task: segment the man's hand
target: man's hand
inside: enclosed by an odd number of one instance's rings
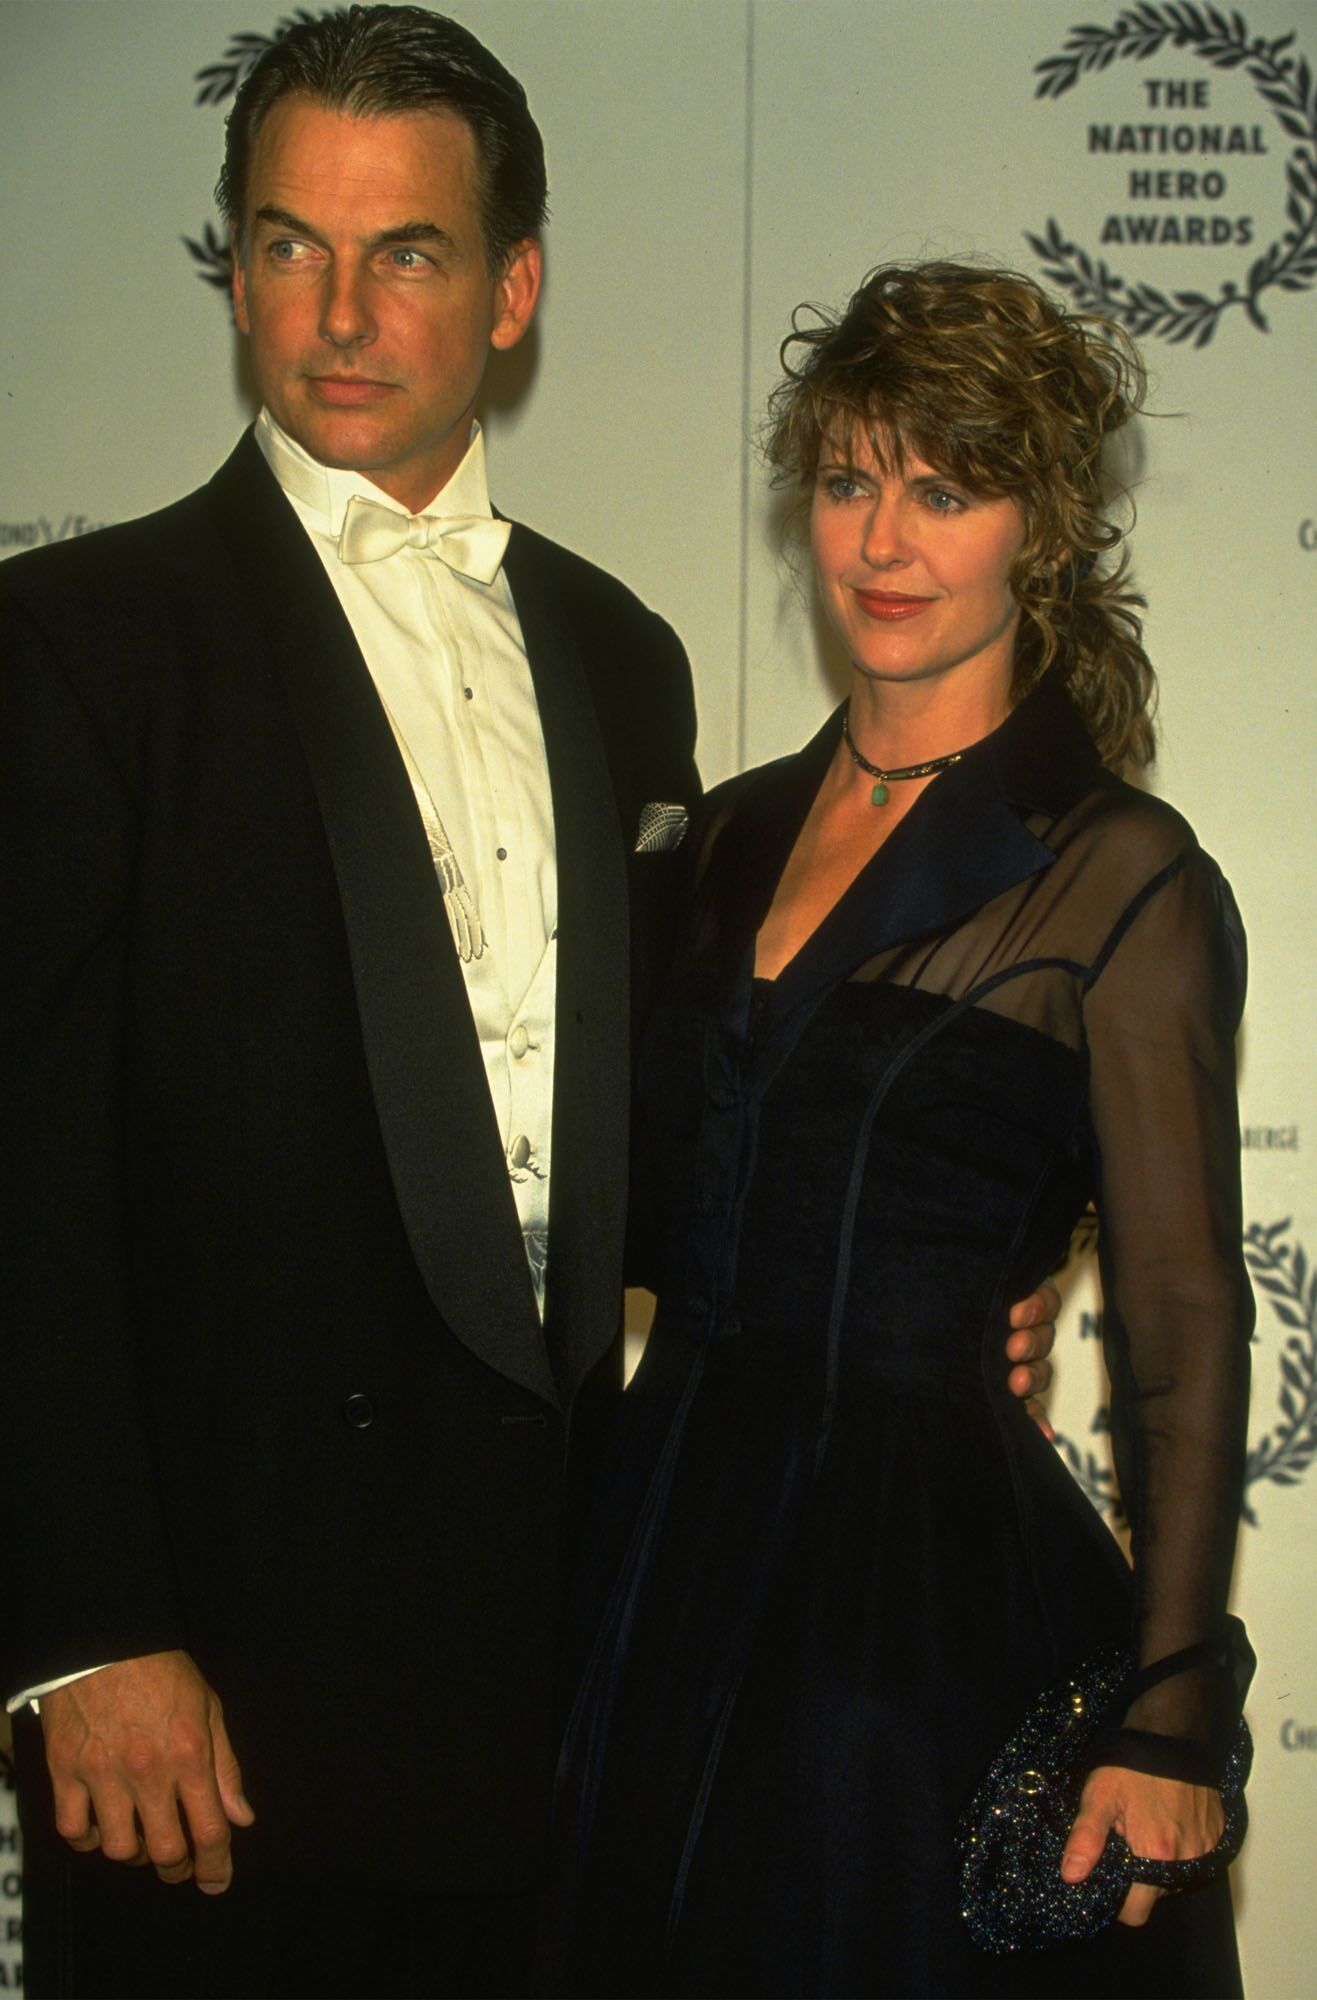
[[[203,1893],[220,1894],[231,1882],[230,1825],[252,1825],[255,1816],[244,1795],[238,1764],[226,1733],[219,1701],[187,1654],[173,1650],[109,1665],[41,1698],[41,1714],[58,1831],[79,1852],[99,1848],[110,1859],[137,1865],[153,1864],[162,1881],[179,1882],[194,1876]]]
[[[1008,1388],[1019,1398],[1030,1399],[1045,1392],[1051,1382],[1052,1370],[1049,1358],[1055,1336],[1054,1320],[1061,1304],[1060,1295],[1050,1281],[1045,1281],[1038,1291],[1012,1308],[1009,1317],[1011,1331],[1006,1344],[1006,1357],[1013,1364],[1008,1375]],[[1041,1407],[1031,1405],[1030,1414],[1048,1439],[1054,1439],[1054,1431]]]
[[[1214,1789],[1155,1777],[1115,1767],[1099,1767],[1089,1776],[1061,1863],[1062,1879],[1072,1883],[1084,1880],[1098,1862],[1112,1828],[1124,1836],[1134,1856],[1158,1860],[1186,1860],[1209,1852],[1220,1841],[1226,1818],[1219,1794]],[[1117,1919],[1131,1927],[1145,1924],[1163,1891],[1149,1884],[1134,1883],[1127,1893]]]

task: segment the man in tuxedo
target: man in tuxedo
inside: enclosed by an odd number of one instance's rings
[[[10,884],[6,1200],[11,1318],[2,1440],[11,1546],[2,1661],[14,1703],[27,1858],[29,1990],[41,1994],[474,1993],[523,1991],[545,1849],[555,1628],[568,1468],[615,1389],[627,1173],[629,1037],[663,961],[684,819],[698,799],[690,675],[676,636],[610,576],[490,510],[475,402],[489,355],[520,340],[537,305],[545,184],[541,143],[519,84],[461,27],[417,8],[367,7],[295,25],[258,63],[233,107],[221,193],[235,236],[234,308],[264,408],[210,484],[155,516],[7,563],[0,578],[5,705],[0,792]],[[1011,1350],[1021,1394],[1048,1339],[1023,1330]]]

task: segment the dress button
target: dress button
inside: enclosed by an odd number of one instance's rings
[[[710,1098],[715,1108],[726,1111],[732,1109],[736,1103],[736,1094],[726,1083],[716,1083],[711,1086],[710,1093]]]
[[[514,1138],[508,1152],[509,1163],[514,1169],[523,1170],[529,1165],[532,1155],[532,1147],[528,1137],[523,1134]]]
[[[707,1318],[710,1308],[708,1299],[701,1297],[692,1297],[686,1301],[686,1312],[691,1319],[699,1321]]]
[[[511,1030],[508,1037],[508,1046],[513,1057],[518,1060],[525,1056],[530,1045],[529,1033],[523,1024],[517,1023]]]
[[[499,846],[496,850],[496,856],[501,861],[506,860],[507,856],[507,851],[505,847]]]
[[[719,1204],[716,1196],[710,1190],[703,1190],[698,1194],[696,1204],[698,1212],[702,1217],[711,1218],[718,1212]]]
[[[354,1393],[347,1398],[343,1408],[343,1413],[349,1425],[357,1430],[364,1430],[373,1424],[375,1417],[375,1408],[370,1398],[361,1393]]]

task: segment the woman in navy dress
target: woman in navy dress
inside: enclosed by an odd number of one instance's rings
[[[1115,1827],[1138,1854],[1180,1859],[1209,1851],[1223,1826],[1217,1782],[1248,1664],[1225,1616],[1244,1455],[1251,1293],[1242,1262],[1233,1046],[1243,995],[1243,942],[1229,888],[1180,815],[1117,774],[1150,758],[1152,680],[1102,492],[1102,447],[1139,405],[1139,363],[1120,334],[1059,312],[1029,280],[967,266],[880,268],[839,318],[799,327],[786,345],[768,455],[807,513],[819,595],[852,663],[850,698],[802,751],[720,787],[692,846],[690,922],[642,1060],[642,1098],[660,1184],[664,1239],[657,1320],[600,1485],[579,1586],[560,1800],[565,1854],[554,1990],[599,1995],[1233,1995],[1241,1989],[1225,1878],[1170,1898],[1136,1884],[1115,1923],[1091,1942],[998,1958],[975,1947],[960,1915],[953,1829],[985,1769],[1037,1695],[1114,1638],[1144,1667],[1191,1647],[1193,1664],[1137,1698],[1101,1746],[1062,1865],[1082,1877]],[[1088,1202],[1097,1204],[1118,1471],[1133,1530],[1133,1568],[1004,1382],[1004,1308],[1056,1267]]]

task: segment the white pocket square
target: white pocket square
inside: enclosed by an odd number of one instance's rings
[[[676,803],[649,802],[641,808],[634,850],[637,854],[675,850],[680,844],[688,828],[688,814],[685,807]]]

